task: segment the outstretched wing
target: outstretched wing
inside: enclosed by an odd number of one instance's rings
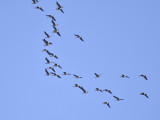
[[[61,6],[57,1],[56,3],[59,8],[61,7]]]

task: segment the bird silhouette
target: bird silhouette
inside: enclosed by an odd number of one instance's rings
[[[51,37],[48,33],[44,31],[44,33],[48,39],[49,38]]]
[[[31,4],[35,4],[38,3],[38,0],[32,0],[33,3]]]
[[[142,95],[143,95],[147,98],[149,98],[147,94],[143,92],[139,94]]]
[[[84,41],[82,37],[80,35],[74,34],[76,37],[77,38],[78,38],[82,41]]]
[[[125,78],[129,78],[129,77],[123,74],[120,76],[123,78],[127,77]]]
[[[103,102],[103,104],[105,104],[110,108],[111,108],[109,102]]]
[[[49,64],[54,62],[49,61],[47,57],[44,59],[48,62],[45,64]]]
[[[98,88],[95,88],[95,92],[96,91],[104,92],[100,89]]]
[[[51,74],[54,74],[52,75],[59,77],[57,78],[61,78],[62,77],[58,74],[51,72]]]
[[[63,72],[63,75],[72,75],[66,72]]]
[[[61,36],[58,29],[56,27],[52,27],[54,28],[54,31],[52,32],[59,34],[57,35]]]
[[[44,11],[42,7],[37,6],[37,7],[34,8],[38,9],[40,9],[38,10]]]
[[[56,21],[55,17],[51,15],[45,15],[47,16],[53,20]]]
[[[113,93],[109,90],[107,89],[106,89],[102,90],[105,91],[111,94]]]
[[[57,9],[56,7],[56,10],[60,10],[63,14],[65,12],[62,10],[63,6],[61,6],[57,1],[56,3],[58,7]]]
[[[97,79],[98,78],[102,75],[100,74],[94,73]]]
[[[125,99],[121,99],[113,95],[114,99],[115,97],[117,101],[123,100]]]
[[[43,39],[43,40],[45,44],[44,46],[48,46],[54,44],[51,42],[46,41],[48,40]]]
[[[78,76],[78,75],[73,74],[74,77],[75,75],[75,78],[83,78]]]
[[[149,79],[145,76],[147,75],[141,74],[142,75],[138,75],[144,78],[146,80],[147,80]]]

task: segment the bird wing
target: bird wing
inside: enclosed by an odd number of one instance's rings
[[[51,62],[47,59],[49,58],[45,58],[45,59],[47,62],[47,63]]]
[[[148,80],[146,76],[143,77],[147,80]]]
[[[58,7],[60,7],[62,6],[57,2],[56,3]]]
[[[73,34],[77,37],[79,37],[79,35]]]
[[[60,36],[61,36],[59,32],[56,33]]]
[[[65,12],[61,9],[59,10],[63,13]]]
[[[45,69],[46,74],[49,75],[49,71],[48,73],[47,69]]]

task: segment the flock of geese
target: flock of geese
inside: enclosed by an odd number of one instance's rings
[[[61,76],[60,75],[56,73],[55,68],[56,67],[60,68],[61,69],[63,68],[58,64],[52,61],[50,61],[46,56],[45,61],[46,59],[46,64],[52,64],[53,62],[53,66],[46,68],[45,69],[46,75],[48,76],[50,75],[58,77],[56,78],[61,78]],[[52,15],[45,15],[50,18],[51,18],[51,22],[54,30],[52,31],[55,33],[59,36],[61,36],[60,32],[59,31],[59,30],[55,27],[59,25],[55,23],[56,20],[54,16]],[[53,58],[58,59],[58,56],[52,53],[48,50],[46,49],[41,50],[44,52],[44,51],[51,57],[55,57]],[[81,86],[77,84],[73,84],[75,85],[72,87],[76,87],[83,91],[84,94],[88,93],[88,91],[87,91]],[[110,93],[108,94],[112,94],[111,90],[107,89],[101,90],[103,89],[97,88],[95,88],[95,91],[103,92],[104,91]],[[56,10],[58,10],[62,12],[63,13],[64,13],[63,9],[63,5],[62,7],[58,2],[56,2],[57,6]],[[47,41],[44,37],[43,41],[45,45],[43,46],[49,46],[53,44],[54,43]],[[114,95],[113,96],[117,102],[118,101],[125,100]],[[82,37],[82,36],[75,34],[74,35],[75,37],[81,39],[79,40],[84,41]],[[41,10],[43,13],[44,9],[42,7],[38,6],[37,6],[34,8]],[[51,38],[51,37],[45,30],[44,33],[46,37],[47,38]],[[139,94],[142,95],[146,97],[147,98],[149,98],[147,94],[143,92]],[[147,80],[149,79],[145,76],[147,75],[141,74],[142,75],[138,75],[144,78],[146,80]],[[103,102],[103,104],[106,104],[110,109],[111,107],[110,105],[109,102]],[[95,77],[98,78],[102,75],[100,74],[94,73]],[[122,74],[121,77],[124,78],[130,78],[129,76]],[[40,1],[36,0],[32,0],[33,3],[31,4],[36,4]],[[71,73],[63,72],[62,76],[63,75],[71,75],[73,74],[70,74]],[[73,75],[76,78],[81,78],[83,77],[74,74]],[[49,70],[53,72],[51,72],[47,71]]]

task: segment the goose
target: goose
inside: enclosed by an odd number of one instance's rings
[[[46,51],[46,52],[49,56],[51,54],[47,49],[43,49],[42,51]]]
[[[86,91],[82,86],[78,87],[84,92],[82,93],[88,93],[88,91]]]
[[[51,72],[51,74],[54,74],[52,75],[59,77],[57,78],[61,78],[62,77],[58,74]]]
[[[113,93],[109,90],[107,89],[106,89],[102,90],[105,91],[111,94]]]
[[[96,78],[98,78],[102,75],[100,74],[95,73]]]
[[[66,72],[63,72],[63,75],[72,75]]]
[[[98,88],[95,88],[95,92],[96,91],[104,92],[100,89]]]
[[[77,38],[78,38],[82,41],[84,41],[82,37],[80,35],[74,34],[76,37]]]
[[[113,95],[114,99],[115,97],[117,101],[123,100],[125,99],[121,99]]]
[[[147,75],[141,74],[142,75],[138,75],[144,78],[146,80],[147,80],[149,79],[145,76]]]
[[[54,62],[49,61],[47,57],[44,59],[48,62],[45,64],[49,64]]]
[[[123,74],[120,76],[123,78],[127,77],[125,78],[129,78],[129,77]]]
[[[63,14],[65,12],[62,10],[63,6],[61,6],[57,1],[56,3],[58,7],[57,9],[56,7],[56,10],[60,10]]]
[[[31,4],[35,4],[38,3],[38,0],[32,0],[33,3]]]
[[[105,104],[110,108],[111,108],[109,102],[103,102],[103,104]]]
[[[53,65],[56,67],[58,67],[62,69],[62,67],[56,63]]]
[[[57,60],[58,58],[55,54],[51,53],[50,52],[50,57],[55,57]]]
[[[147,98],[149,98],[147,94],[143,92],[139,94],[142,95],[143,95]]]
[[[34,8],[38,9],[40,9],[38,10],[44,11],[42,7],[37,6],[37,7]]]
[[[44,33],[47,37],[48,38],[52,37],[51,36],[50,37],[48,33],[44,31]]]
[[[52,67],[47,68],[50,69],[54,72],[56,72],[54,68]]]
[[[46,41],[48,40],[43,39],[43,40],[45,44],[44,46],[48,46],[52,44],[53,44],[53,43]]]
[[[49,15],[45,15],[47,16],[53,20],[55,21],[57,20],[53,17],[55,16]]]
[[[52,27],[54,28],[54,31],[52,32],[59,34],[57,35],[61,36],[58,29],[56,27]]]
[[[73,74],[73,76],[75,76],[77,78],[83,78],[78,76],[78,75]]]

